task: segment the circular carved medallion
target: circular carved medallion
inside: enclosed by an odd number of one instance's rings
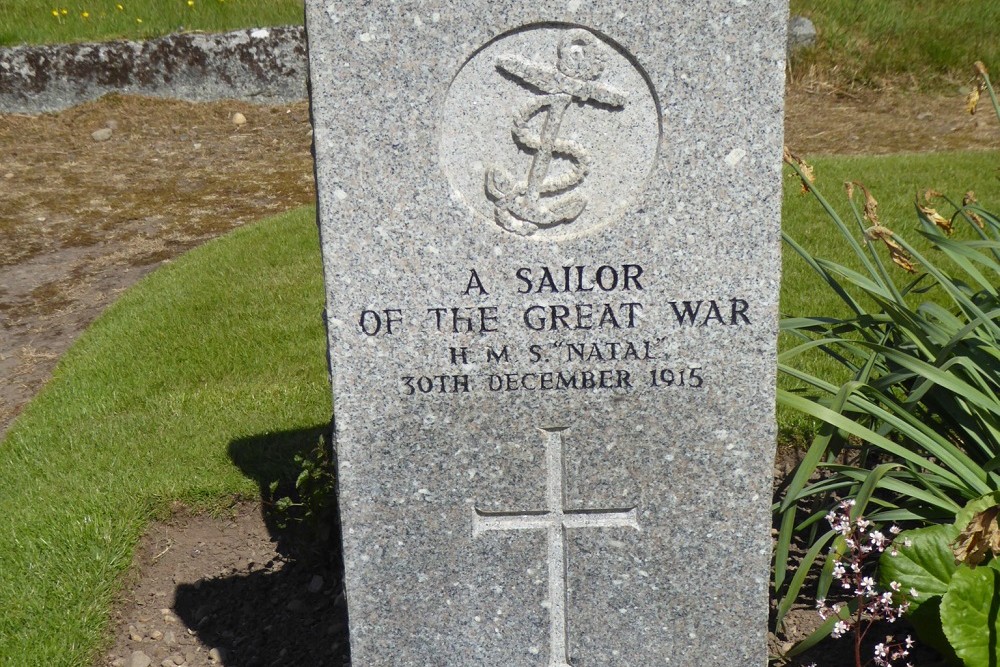
[[[580,26],[528,26],[495,39],[476,52],[459,71],[448,92],[441,119],[440,158],[452,187],[475,212],[510,233],[546,239],[596,231],[619,217],[620,212],[641,194],[655,163],[661,139],[660,113],[655,94],[639,67],[616,43]]]

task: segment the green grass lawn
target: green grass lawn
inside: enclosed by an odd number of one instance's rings
[[[792,74],[803,74],[813,65],[837,83],[877,84],[886,79],[903,79],[922,87],[967,81],[972,75],[971,64],[979,59],[995,70],[1000,68],[1000,44],[996,28],[1000,23],[1000,0],[823,0],[790,0],[791,13],[809,17],[816,25],[819,37],[817,46],[792,59]]]
[[[238,231],[188,253],[131,288],[80,339],[61,360],[51,382],[25,409],[0,447],[0,514],[0,665],[88,665],[107,639],[109,610],[136,543],[151,518],[179,500],[198,507],[219,509],[236,497],[259,498],[268,481],[287,473],[292,453],[313,445],[315,440],[295,441],[295,434],[313,436],[331,415],[322,320],[323,288],[313,209],[303,209]],[[914,238],[913,191],[930,187],[958,196],[978,186],[986,208],[997,209],[996,166],[1000,160],[997,151],[865,158],[816,159],[817,184],[845,217],[850,215],[840,185],[849,178],[865,182],[881,202],[882,222],[902,235]],[[828,220],[811,197],[798,194],[798,181],[786,182],[784,229],[822,256],[851,265]],[[833,312],[840,304],[791,252],[785,252],[782,309],[787,314],[812,315]],[[779,415],[785,431],[809,429],[794,415]]]
[[[304,0],[1,0],[0,5],[0,45],[100,41],[122,38],[133,39],[146,39],[184,30],[218,32],[250,27],[303,24]]]
[[[278,449],[269,464],[266,452],[246,452],[245,444],[279,434],[306,431],[329,422],[331,407],[326,371],[321,267],[313,210],[302,210],[243,229],[191,252],[133,287],[83,335],[60,362],[51,382],[25,409],[0,446],[0,591],[0,665],[88,665],[107,636],[110,607],[137,540],[153,513],[162,512],[174,500],[214,509],[236,497],[260,498],[260,469],[290,463],[291,451]]]
[[[815,185],[846,222],[854,221],[843,184],[851,180],[860,181],[869,188],[879,203],[879,214],[882,223],[923,250],[928,247],[916,231],[919,227],[914,201],[915,195],[929,189],[937,190],[960,202],[965,191],[974,190],[982,203],[990,210],[1000,209],[1000,152],[982,151],[870,157],[827,157],[808,160],[815,168],[817,178]],[[783,229],[810,251],[856,268],[860,265],[838,252],[844,249],[825,212],[810,194],[799,194],[797,177],[786,166],[786,191],[783,207]],[[790,251],[786,251],[781,295],[782,311],[789,314],[813,314],[832,311],[839,303],[807,265]],[[864,200],[859,191],[854,197],[860,209]],[[950,214],[948,207],[941,204],[942,213]]]

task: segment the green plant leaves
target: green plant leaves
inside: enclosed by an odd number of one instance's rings
[[[1000,493],[994,492],[971,501],[957,513],[955,523],[948,525],[939,525],[903,532],[896,539],[897,556],[887,552],[880,557],[880,576],[883,587],[889,588],[890,582],[899,582],[905,594],[912,588],[919,594],[912,598],[907,617],[917,631],[921,641],[937,650],[949,663],[969,667],[989,666],[997,667],[1000,599],[1000,559],[994,558],[988,565],[974,569],[956,563],[954,544],[976,513],[997,505]]]
[[[957,567],[950,545],[960,531],[953,525],[937,525],[920,529],[906,531],[896,540],[897,556],[892,556],[890,551],[884,552],[880,558],[879,569],[882,588],[888,591],[890,582],[899,582],[911,602],[907,617],[916,630],[921,641],[958,664],[948,640],[942,630],[939,610],[942,596],[946,593]],[[910,596],[911,587],[917,591],[917,597]],[[908,541],[909,546],[904,546],[903,541]]]
[[[883,586],[898,580],[904,593],[917,589],[908,614],[924,640],[957,664],[942,628],[945,595],[952,596],[952,606],[974,602],[950,588],[954,577],[968,568],[956,566],[952,545],[975,512],[997,504],[1000,475],[1000,217],[970,207],[971,193],[955,212],[953,222],[966,222],[947,237],[918,209],[920,248],[881,226],[879,238],[906,250],[919,264],[921,275],[900,279],[897,271],[881,259],[883,249],[873,246],[869,225],[880,225],[870,212],[876,205],[868,189],[855,182],[866,194],[864,215],[848,196],[856,227],[840,217],[812,183],[807,187],[826,214],[826,231],[855,262],[819,258],[786,234],[785,241],[845,304],[841,317],[829,312],[795,314],[782,320],[782,333],[796,344],[779,355],[779,370],[791,388],[779,388],[778,400],[782,408],[813,418],[822,426],[773,507],[781,520],[775,551],[775,588],[779,623],[806,581],[801,569],[812,569],[817,575],[816,596],[824,596],[830,584],[829,561],[820,558],[816,546],[831,539],[818,527],[827,509],[844,498],[856,498],[856,511],[879,525],[898,520],[925,527],[904,533],[911,546],[897,545],[899,556],[881,556]],[[995,617],[978,625],[980,635],[994,638],[984,649],[994,660],[968,664],[997,666]],[[809,360],[821,352],[840,365],[841,373],[818,374]],[[806,558],[794,563],[790,547],[794,543],[811,545]],[[963,651],[975,651],[972,631]]]
[[[1000,491],[984,495],[968,503],[956,514],[954,524],[955,528],[960,531],[970,522],[974,515],[990,507],[1000,504]]]
[[[880,572],[884,587],[888,589],[888,583],[894,581],[902,583],[906,592],[912,587],[918,592],[917,597],[911,599],[911,612],[915,612],[922,605],[932,598],[944,595],[956,569],[955,558],[949,546],[960,532],[954,525],[939,525],[904,532],[905,538],[909,540],[910,546],[897,545],[898,553],[895,557],[888,550],[880,557]]]
[[[997,667],[1000,663],[1000,573],[994,566],[972,568],[962,567],[955,571],[947,592],[942,598],[940,610],[942,627],[949,642],[966,667]]]
[[[962,667],[962,660],[956,655],[945,634],[942,625],[940,611],[942,597],[934,597],[926,601],[915,611],[911,610],[907,615],[907,619],[913,626],[921,643],[934,649],[940,654],[946,664],[958,667]]]

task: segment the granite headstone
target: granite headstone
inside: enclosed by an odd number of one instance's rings
[[[758,666],[765,664],[778,291],[784,50],[787,9],[783,0],[472,0],[339,2],[308,0],[307,30],[336,428],[338,475],[352,658],[356,667],[523,667]]]

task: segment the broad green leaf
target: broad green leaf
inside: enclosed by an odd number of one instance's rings
[[[950,546],[959,533],[958,528],[948,525],[938,525],[930,527],[905,531],[896,538],[895,543],[898,553],[894,557],[889,550],[880,556],[879,569],[882,589],[889,590],[889,582],[895,581],[901,584],[902,591],[909,596],[911,588],[917,590],[918,596],[910,597],[911,603],[906,617],[914,627],[921,642],[932,647],[952,662],[957,664],[949,643],[941,629],[941,620],[939,610],[942,596],[946,593],[956,567]],[[903,546],[904,540],[909,540],[910,546]]]
[[[898,551],[897,556],[892,556],[890,551],[884,552],[880,558],[880,575],[883,587],[889,589],[888,583],[894,581],[901,583],[903,592],[908,595],[911,588],[915,589],[919,595],[911,599],[911,613],[915,612],[931,598],[945,595],[956,568],[955,561],[950,545],[958,537],[959,529],[951,525],[939,525],[902,532],[894,542]],[[911,546],[903,546],[907,538]]]
[[[948,589],[942,599],[940,611],[943,630],[951,645],[967,667],[996,667],[1000,662],[1000,574],[994,567],[980,567],[973,569],[964,566],[956,569]]]
[[[923,604],[915,610],[911,608],[906,617],[914,628],[920,643],[930,647],[937,651],[948,665],[962,666],[962,662],[955,653],[943,631],[940,613],[941,597],[934,597]]]

